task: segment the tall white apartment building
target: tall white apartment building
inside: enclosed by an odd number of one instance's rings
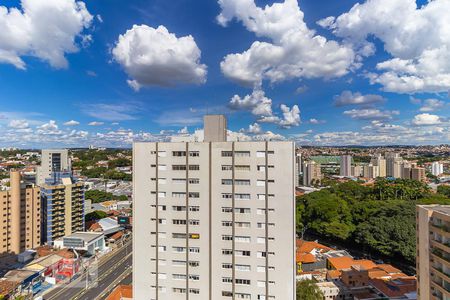
[[[205,140],[201,142],[169,142],[135,143],[133,147],[134,176],[133,181],[134,202],[133,207],[133,299],[146,300],[152,299],[165,300],[192,299],[204,300],[261,299],[295,299],[295,199],[294,195],[295,167],[295,150],[293,142],[225,142],[223,116],[207,116],[218,120],[206,120],[206,126],[220,126],[220,128],[205,128]]]
[[[386,159],[384,159],[384,157],[379,154],[377,156],[373,157],[372,156],[371,162],[374,166],[378,166],[378,172],[379,172],[378,176],[381,177],[386,177]]]
[[[351,171],[352,156],[350,155],[343,155],[341,156],[340,167],[340,176],[352,176]]]
[[[441,175],[443,172],[443,164],[439,162],[433,162],[431,167],[432,175],[437,176]]]
[[[71,162],[68,151],[67,149],[43,149],[41,156],[41,166],[37,167],[36,184],[40,186],[44,184],[46,179],[50,178],[53,172],[64,172],[71,171]]]
[[[402,170],[403,160],[400,155],[401,154],[397,153],[389,152],[390,153],[386,153],[386,177],[402,178]]]

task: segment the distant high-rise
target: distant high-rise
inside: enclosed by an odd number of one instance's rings
[[[205,142],[162,142],[134,143],[133,148],[133,293],[134,299],[145,300],[155,299],[162,300],[194,299],[203,300],[230,299],[295,299],[295,217],[294,178],[295,148],[293,142],[233,142],[225,140],[224,117],[212,118],[208,115],[205,119]]]
[[[448,274],[450,274],[450,252],[449,248],[450,238],[450,205],[418,205],[416,208],[416,237],[417,245],[416,270],[418,283],[417,287],[418,295],[417,299],[423,300],[440,299],[450,299],[450,282]]]
[[[402,176],[402,168],[403,160],[398,153],[388,152],[390,153],[386,153],[386,176],[388,177],[401,178]]]
[[[0,191],[0,255],[9,253],[18,254],[27,249],[31,249],[41,245],[41,235],[42,231],[41,224],[41,201],[39,188],[31,184],[27,184],[21,181],[21,175],[19,171],[10,171],[10,189],[5,191]]]
[[[351,172],[352,156],[350,155],[343,155],[341,156],[340,167],[340,176],[344,176],[348,177],[352,175]]]
[[[295,183],[296,187],[300,185],[300,177],[302,170],[302,154],[300,153],[296,153],[295,162]]]
[[[372,164],[367,164],[369,165],[364,165],[363,170],[364,177],[372,179],[379,177],[379,167]]]
[[[71,163],[68,151],[67,149],[43,149],[41,156],[41,166],[37,167],[36,184],[40,185],[44,184],[46,179],[50,178],[53,172],[71,172]]]
[[[378,166],[378,176],[381,177],[386,177],[386,159],[382,156],[379,153],[378,155],[372,158],[371,161],[372,165],[377,166]]]
[[[310,186],[318,182],[322,179],[321,168],[320,164],[315,163],[317,162],[311,161],[307,161],[303,163],[303,172],[302,170],[303,176],[303,185],[306,186]]]
[[[426,180],[426,176],[425,169],[421,167],[412,167],[411,170],[411,179],[419,181],[424,181]]]
[[[71,234],[75,232],[84,230],[84,182],[78,182],[72,177],[70,172],[56,172],[41,186],[43,221],[44,233],[42,237],[43,241],[47,243],[52,244],[55,239]]]
[[[443,164],[439,162],[433,162],[431,167],[431,171],[432,175],[437,176],[441,175],[443,172]]]

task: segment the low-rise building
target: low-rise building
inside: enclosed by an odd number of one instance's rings
[[[60,249],[65,248],[72,249],[77,251],[81,251],[89,256],[94,255],[98,252],[103,252],[105,249],[105,238],[103,232],[77,232],[72,234],[58,239],[54,241],[54,247]]]

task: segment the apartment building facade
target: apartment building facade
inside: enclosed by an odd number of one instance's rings
[[[68,173],[54,173],[52,178],[48,179],[41,187],[43,215],[43,229],[42,242],[52,244],[54,240],[78,231],[84,231],[84,182],[78,182]]]
[[[21,181],[21,175],[19,171],[11,171],[10,176],[10,189],[5,191],[0,191],[0,256],[8,254],[18,254],[27,249],[31,249],[41,245],[41,200],[40,189],[32,184],[28,184]]]
[[[164,300],[191,299],[207,300],[232,299],[295,299],[295,201],[294,194],[295,168],[294,145],[290,142],[225,142],[208,140],[207,134],[204,142],[135,143],[133,147],[133,188],[134,192],[133,215],[133,294],[135,299],[147,300],[152,299]]]
[[[343,155],[341,156],[340,167],[340,176],[347,176],[345,177],[351,176],[352,157],[351,155]]]
[[[321,169],[321,165],[313,161],[307,161],[303,163],[303,168],[302,166],[303,172],[303,185],[306,186],[310,186],[316,183],[321,181],[322,177]]]
[[[418,285],[418,299],[424,300],[435,299],[450,299],[450,205],[418,205],[416,209],[416,224],[417,250],[416,265]]]
[[[66,172],[71,170],[71,162],[68,151],[67,149],[43,149],[41,153],[41,166],[37,167],[36,182],[37,185],[43,185],[45,182],[45,180],[51,177],[52,173],[57,172]]]

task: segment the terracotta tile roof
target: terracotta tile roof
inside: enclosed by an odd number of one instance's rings
[[[381,269],[387,272],[388,273],[392,274],[393,273],[400,273],[402,272],[398,269],[389,264],[381,264],[377,265],[377,268]]]
[[[297,251],[303,253],[309,253],[315,249],[319,249],[324,251],[324,252],[332,250],[332,249],[328,247],[313,241],[306,241],[298,239],[296,242],[297,247]]]
[[[296,257],[296,262],[299,263],[312,263],[316,262],[316,259],[314,255],[309,253],[303,253],[297,252]]]
[[[328,258],[328,261],[333,268],[338,270],[349,269],[353,266],[360,266],[365,269],[369,270],[373,268],[377,266],[376,265],[373,261],[369,260],[355,260],[351,257],[344,256],[342,257],[334,257]]]
[[[336,279],[340,278],[341,274],[341,271],[337,270],[329,270],[327,273],[327,279]]]
[[[416,291],[417,283],[415,278],[408,277],[406,278],[399,278],[394,280],[390,280],[374,279],[370,280],[371,285],[384,294],[388,297],[400,297],[405,294],[410,293]]]
[[[118,285],[113,291],[105,300],[117,300],[128,299],[132,299],[132,285]]]
[[[123,231],[118,231],[120,232],[117,232],[109,238],[112,239],[116,240],[120,239],[123,235],[124,234]]]
[[[385,277],[389,277],[389,275],[386,271],[376,268],[374,268],[370,270],[369,269],[368,274],[370,279],[375,279]]]
[[[94,231],[101,230],[102,228],[99,223],[95,223],[93,224],[89,227],[89,231]]]

